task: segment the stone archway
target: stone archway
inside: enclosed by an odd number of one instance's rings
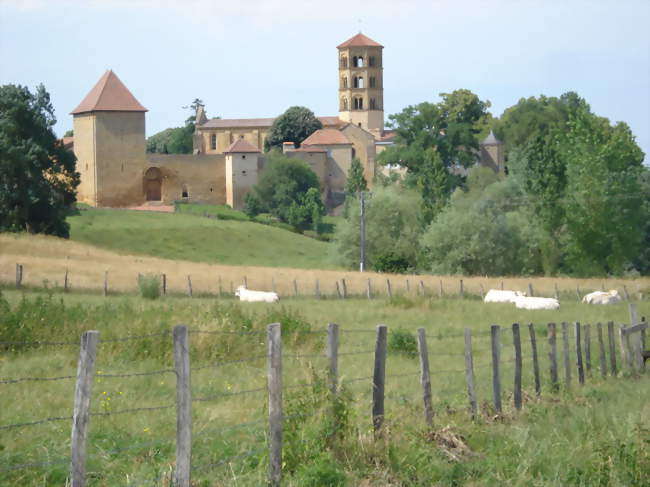
[[[162,201],[162,174],[160,170],[155,167],[150,167],[145,173],[144,177],[144,181],[146,201]]]

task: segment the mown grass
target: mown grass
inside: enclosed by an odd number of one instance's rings
[[[327,244],[292,232],[266,225],[244,221],[213,219],[187,213],[163,213],[109,209],[84,209],[68,217],[72,240],[123,253],[136,254],[189,261],[237,265],[308,268],[335,268],[327,260]]]
[[[626,304],[604,307],[567,303],[558,311],[523,312],[510,305],[485,305],[477,300],[403,298],[390,300],[284,300],[281,305],[241,304],[225,299],[163,297],[155,301],[134,297],[4,291],[6,303],[0,312],[1,339],[77,341],[82,330],[98,329],[102,339],[169,331],[176,323],[188,324],[193,330],[248,331],[248,335],[191,334],[191,365],[197,367],[247,357],[261,357],[250,361],[196,370],[191,374],[194,398],[265,387],[265,325],[273,321],[283,322],[286,425],[284,467],[286,485],[406,486],[455,485],[647,485],[650,468],[650,406],[647,400],[648,376],[599,379],[596,351],[586,387],[574,384],[553,395],[549,389],[545,325],[548,321],[626,322]],[[194,472],[193,479],[199,486],[264,485],[267,471],[265,392],[196,401],[193,406],[193,465],[217,464]],[[173,409],[91,418],[89,441],[89,485],[167,485],[173,468],[175,413]],[[373,350],[375,325],[382,323],[401,333],[400,343],[408,343],[407,335],[424,326],[429,340],[435,419],[434,428],[424,427],[417,359],[399,348],[388,356],[385,434],[377,440],[372,436],[370,419],[371,381],[353,379],[372,375],[372,353],[346,354]],[[70,422],[62,421],[2,432],[0,466],[64,459],[62,464],[8,471],[0,475],[8,485],[63,485],[66,477]],[[1,384],[5,406],[0,413],[0,425],[47,417],[71,415],[73,379],[61,381]],[[165,374],[124,378],[95,378],[91,407],[96,412],[114,412],[134,407],[148,407],[174,404],[174,373]],[[171,336],[163,335],[125,342],[107,341],[99,344],[97,362],[98,374],[160,370],[172,367]],[[74,376],[77,359],[76,346],[26,348],[9,345],[0,354],[0,377]],[[519,414],[512,409],[512,341],[508,328],[512,322],[536,323],[543,380],[542,399],[534,398],[528,340],[523,340],[525,407]],[[491,394],[487,329],[492,322],[503,326],[503,354],[504,413],[498,416],[490,406]],[[335,404],[325,388],[324,330],[328,321],[341,324],[339,371],[343,390]],[[475,365],[481,414],[473,423],[467,412],[461,336],[464,326],[474,331]],[[639,315],[650,316],[650,303],[639,302]],[[468,448],[452,448],[451,441],[460,437]],[[592,329],[592,350],[597,350]],[[231,428],[249,421],[248,427]]]

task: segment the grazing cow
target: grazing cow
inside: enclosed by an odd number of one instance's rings
[[[517,296],[524,296],[526,294],[518,291],[500,290],[490,289],[487,293],[484,298],[484,303],[514,303]]]
[[[582,303],[591,304],[613,304],[623,301],[619,295],[617,290],[611,290],[606,292],[604,291],[596,291],[588,294],[583,297]]]
[[[559,309],[560,305],[559,300],[552,298],[535,297],[517,296],[515,300],[516,308],[521,309],[536,310],[545,309],[552,310]]]
[[[248,290],[244,285],[238,286],[237,290],[235,294],[241,301],[252,302],[267,302],[271,303],[279,301],[279,297],[277,293],[273,292],[268,292]]]

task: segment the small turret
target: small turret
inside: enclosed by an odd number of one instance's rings
[[[491,129],[487,137],[480,142],[480,164],[486,167],[489,167],[498,173],[505,170],[504,144],[496,136]]]

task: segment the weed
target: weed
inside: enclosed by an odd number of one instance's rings
[[[139,290],[140,294],[143,298],[148,299],[154,300],[159,298],[161,294],[160,284],[160,280],[158,276],[150,274],[140,276],[138,283]]]
[[[402,354],[408,357],[412,358],[416,357],[418,351],[416,337],[410,332],[401,328],[397,328],[397,329],[389,331],[388,340],[388,352]]]

